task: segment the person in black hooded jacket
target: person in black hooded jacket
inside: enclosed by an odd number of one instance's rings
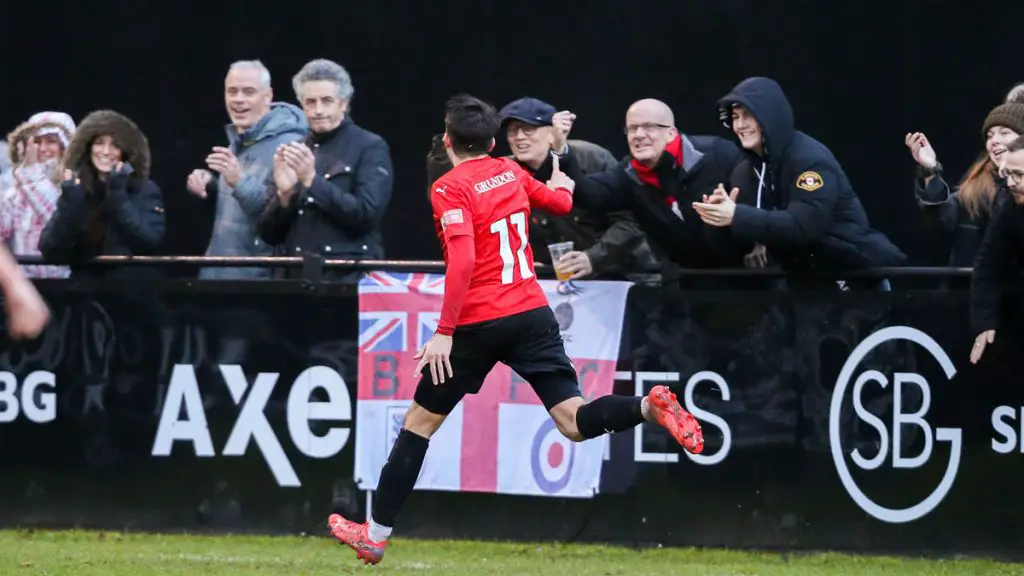
[[[159,276],[159,272],[150,267],[128,266],[122,267],[89,267],[87,260],[104,255],[124,256],[155,255],[161,251],[166,229],[161,189],[148,177],[151,159],[148,141],[136,124],[125,116],[111,110],[101,110],[89,114],[81,123],[68,148],[65,160],[65,178],[56,210],[42,232],[39,247],[45,260],[71,264],[72,277],[92,276],[139,277],[149,278]]]
[[[720,118],[738,137],[747,157],[734,182],[741,182],[728,195],[722,186],[705,201],[693,205],[704,222],[714,227],[727,228],[727,234],[714,234],[718,246],[734,253],[747,253],[755,245],[763,246],[775,261],[786,270],[818,270],[839,272],[881,266],[895,266],[903,263],[907,257],[881,233],[871,228],[863,207],[836,158],[825,145],[795,128],[792,108],[778,83],[768,78],[757,77],[744,80],[718,102]]]

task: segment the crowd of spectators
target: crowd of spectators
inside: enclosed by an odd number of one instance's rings
[[[554,265],[563,277],[687,283],[678,270],[690,268],[778,267],[788,272],[823,271],[841,279],[808,281],[837,289],[887,289],[889,283],[842,280],[851,270],[905,265],[906,255],[870,223],[850,179],[827,146],[796,127],[793,110],[781,86],[770,78],[747,78],[717,101],[718,115],[726,130],[717,135],[690,134],[677,126],[671,107],[654,99],[639,100],[626,109],[624,130],[629,155],[618,160],[600,144],[572,138],[575,113],[532,97],[519,98],[501,108],[502,125],[495,139],[505,139],[513,159],[542,183],[551,176],[553,158],[577,184],[572,213],[557,217],[538,209],[531,215],[530,240],[536,261]],[[386,140],[354,122],[348,113],[355,91],[349,73],[336,62],[320,59],[307,63],[291,78],[296,104],[275,100],[270,71],[258,60],[231,63],[223,83],[227,118],[224,141],[212,143],[204,164],[174,184],[216,205],[213,232],[205,255],[225,257],[315,254],[360,260],[384,258],[381,223],[392,194],[393,168]],[[16,256],[42,256],[47,265],[23,265],[24,274],[34,278],[147,273],[143,270],[90,267],[84,264],[97,255],[164,255],[166,225],[161,188],[150,179],[151,151],[142,129],[121,112],[98,109],[77,122],[65,112],[39,111],[9,133],[0,178],[0,238]],[[912,184],[922,215],[952,238],[951,266],[972,267],[986,242],[986,233],[1022,182],[1008,181],[1005,163],[1024,131],[1024,89],[1017,87],[981,123],[982,152],[959,180],[949,178],[930,139],[922,132],[908,133],[904,140],[918,169]],[[264,279],[289,275],[269,268],[205,268],[199,274],[203,279]],[[428,153],[426,189],[450,168],[440,135],[435,135]],[[548,246],[568,242],[572,249],[552,262]],[[353,281],[359,273],[335,272],[327,280]]]
[[[212,143],[204,164],[174,184],[213,204],[215,220],[206,256],[233,257],[320,254],[330,257],[371,259],[383,257],[381,221],[390,199],[394,172],[387,143],[378,135],[357,125],[348,114],[354,91],[349,73],[335,61],[315,60],[306,64],[291,80],[297,104],[275,100],[269,71],[260,61],[239,61],[230,65],[223,87],[228,120],[224,141]],[[137,124],[120,112],[99,109],[82,118],[78,126],[65,112],[39,112],[9,133],[6,145],[10,164],[0,177],[0,236],[16,256],[39,256],[57,266],[24,265],[25,274],[34,278],[102,275],[131,276],[150,274],[154,269],[87,266],[93,256],[164,256],[167,225],[161,188],[149,178],[152,161],[147,137]],[[278,273],[270,268],[205,268],[200,271],[200,279],[267,279]]]

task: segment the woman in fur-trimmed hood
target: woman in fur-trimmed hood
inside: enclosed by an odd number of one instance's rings
[[[151,163],[150,150],[147,138],[132,120],[114,111],[103,110],[90,113],[81,123],[67,150],[65,167],[78,175],[84,183],[96,175],[110,172],[110,165],[103,160],[113,156],[113,152],[108,150],[105,156],[99,157],[100,165],[95,165],[92,161],[95,156],[94,147],[98,138],[110,137],[120,154],[118,161],[130,164],[132,168],[130,179],[137,184],[148,179]]]
[[[159,252],[165,236],[165,221],[162,195],[158,186],[148,178],[151,162],[148,141],[137,125],[128,118],[114,111],[104,110],[91,113],[83,119],[67,150],[62,194],[55,214],[43,232],[40,247],[45,259],[72,263],[72,276],[106,276],[111,267],[84,268],[81,262],[100,255],[153,255]],[[134,276],[133,267],[126,267],[116,271],[118,276]]]

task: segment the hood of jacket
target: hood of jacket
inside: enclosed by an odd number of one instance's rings
[[[96,138],[103,135],[111,135],[117,145],[122,151],[122,161],[130,163],[134,171],[131,177],[139,182],[148,179],[151,167],[151,155],[147,138],[133,121],[118,112],[107,110],[99,110],[91,113],[82,120],[68,148],[65,159],[65,167],[73,171],[79,171],[90,165],[91,145]]]
[[[8,153],[12,166],[19,166],[23,160],[24,152],[24,147],[29,138],[43,130],[49,130],[58,131],[64,135],[64,140],[69,142],[72,141],[74,133],[65,123],[49,120],[37,121],[29,120],[20,125],[7,135]]]
[[[759,123],[763,135],[765,156],[771,160],[778,161],[794,139],[796,132],[792,108],[780,85],[775,80],[765,77],[753,77],[740,82],[725,96],[718,100],[719,117],[727,128],[732,128],[732,108],[739,103],[747,108]]]
[[[288,133],[305,134],[309,132],[310,128],[304,113],[299,107],[285,102],[272,102],[268,112],[253,126],[244,132],[240,134],[233,124],[227,124],[226,129],[229,140],[233,145],[238,145],[242,148],[246,148],[264,140],[274,138]]]

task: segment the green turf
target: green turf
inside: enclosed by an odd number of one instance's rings
[[[397,540],[391,544],[384,562],[371,570],[356,560],[354,554],[325,537],[194,536],[108,533],[99,532],[1,531],[0,536],[0,575],[90,575],[127,576],[205,574],[231,576],[235,575],[380,574],[509,575],[586,576],[637,575],[709,576],[846,575],[964,576],[974,574],[999,575],[1024,574],[1024,565],[978,560],[933,561],[827,554],[782,556],[777,554],[685,549],[662,549],[638,551],[623,548],[585,545],[491,543],[482,542]]]

